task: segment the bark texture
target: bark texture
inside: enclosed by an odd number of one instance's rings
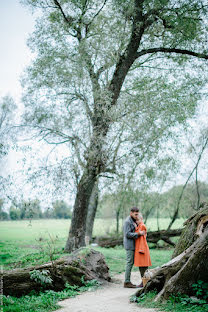
[[[79,183],[73,211],[71,226],[68,237],[65,247],[65,251],[70,252],[81,247],[85,246],[86,221],[87,217],[88,207],[91,195],[96,179],[96,175],[93,169],[90,169],[81,179]]]
[[[189,219],[185,221],[184,225],[185,227],[178,242],[173,254],[173,257],[177,256],[194,243],[202,233],[203,229],[204,228],[205,228],[208,222],[208,205],[207,203],[203,203],[200,210],[189,218]]]
[[[191,232],[193,234],[185,239],[190,241],[188,249],[184,244],[184,250],[180,249],[182,252],[167,263],[162,266],[162,267],[150,270],[151,278],[143,289],[137,291],[136,295],[138,296],[149,291],[156,290],[158,293],[156,300],[163,299],[167,299],[172,294],[179,294],[177,293],[192,295],[193,293],[192,285],[199,280],[201,280],[208,283],[208,222],[203,222],[203,220],[208,220],[208,211],[206,206],[184,223],[187,224],[183,234],[190,235]],[[181,245],[181,240],[180,238],[178,245]],[[191,230],[190,230],[195,223],[195,227]],[[192,236],[196,236],[194,240]],[[178,250],[177,245],[175,250]],[[205,216],[205,210],[207,214]],[[196,222],[193,220],[199,220]]]
[[[96,182],[93,189],[90,199],[88,210],[86,226],[86,236],[88,241],[90,241],[92,237],[92,235],[94,223],[95,216],[97,211],[98,201],[99,190],[98,187],[98,181],[96,181]]]
[[[34,290],[38,291],[41,290],[41,284],[31,279],[30,274],[31,271],[36,270],[40,271],[45,270],[49,270],[49,275],[52,280],[52,284],[45,286],[44,289],[52,289],[56,291],[64,290],[66,281],[71,285],[83,285],[83,276],[85,281],[94,279],[102,281],[105,280],[110,281],[109,269],[105,262],[104,256],[100,253],[92,249],[83,248],[78,250],[69,256],[66,256],[55,261],[53,263],[51,262],[38,266],[31,267],[22,269],[16,269],[8,271],[3,272],[4,295],[21,296],[27,294],[31,291]]]

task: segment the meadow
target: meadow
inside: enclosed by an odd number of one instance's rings
[[[1,263],[5,269],[20,267],[24,267],[30,265],[43,263],[50,260],[50,254],[53,253],[53,258],[55,259],[62,256],[70,225],[70,220],[54,219],[42,219],[30,221],[28,220],[14,221],[0,221],[0,253]],[[96,249],[104,253],[106,260],[110,267],[112,272],[121,272],[124,270],[125,258],[125,250],[121,246],[114,249],[107,249],[96,247]],[[100,236],[115,233],[116,224],[114,219],[96,219],[93,234],[93,236]],[[151,256],[153,260],[154,266],[160,265],[170,259],[172,251],[172,247],[165,249],[151,249]],[[147,223],[148,230],[157,230],[158,226],[156,219],[149,219]],[[169,219],[160,218],[159,221],[159,225],[160,229],[165,229],[169,223]],[[181,227],[184,221],[183,219],[178,219],[174,226],[176,228]],[[120,225],[120,231],[122,231],[122,219]]]
[[[64,248],[67,237],[70,224],[70,220],[63,220],[58,219],[42,220],[5,221],[0,222],[0,239],[1,262],[3,270],[40,264],[50,261],[51,254],[54,259],[61,257],[64,253]],[[37,294],[33,292],[29,295],[18,298],[10,296],[3,296],[3,306],[4,312],[40,312],[53,311],[59,309],[58,301],[78,295],[83,291],[92,290],[97,286],[89,284],[82,287],[69,286],[64,290],[59,292],[55,292],[51,290],[42,292]],[[110,270],[112,276],[125,270],[125,250],[121,245],[114,248],[103,248],[93,246],[93,248],[103,253]],[[150,294],[137,304],[148,307],[157,307],[161,311],[182,311],[180,312],[194,311],[198,312],[207,311],[205,308],[189,306],[173,301],[169,301],[165,304],[153,304],[153,300],[154,294]],[[159,266],[169,261],[173,252],[173,248],[165,247],[167,248],[151,248],[150,251],[153,267]],[[115,220],[105,219],[96,219],[93,234],[94,236],[114,234],[116,226]],[[147,223],[148,230],[158,230],[158,224],[160,229],[165,229],[169,223],[170,219],[165,219],[160,218],[157,223],[157,219],[149,219]],[[173,228],[181,227],[184,221],[183,219],[178,219]],[[120,231],[122,231],[122,219],[120,225]],[[132,270],[137,271],[138,267]]]

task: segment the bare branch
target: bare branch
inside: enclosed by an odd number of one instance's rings
[[[54,0],[54,2],[56,6],[61,12],[64,18],[64,19],[66,22],[71,24],[72,20],[67,18],[67,17],[64,12],[60,4],[57,0]]]
[[[203,53],[199,53],[192,51],[184,49],[171,48],[159,47],[157,48],[153,48],[141,50],[140,52],[137,52],[137,56],[136,57],[138,58],[144,55],[152,53],[156,53],[160,52],[165,53],[175,53],[179,54],[188,55],[194,56],[198,58],[208,59],[208,54]]]
[[[171,221],[167,229],[168,230],[170,229],[173,223],[174,223],[178,216],[180,205],[180,203],[182,199],[184,191],[187,185],[195,170],[197,170],[203,153],[206,148],[206,147],[208,143],[208,137],[205,141],[204,145],[202,147],[200,154],[199,154],[197,162],[195,166],[189,175],[183,187],[177,203],[176,209],[173,216]]]
[[[93,17],[91,21],[87,24],[86,25],[86,33],[87,33],[90,26],[98,15],[99,15],[102,10],[107,2],[107,0],[104,0],[104,2],[100,9],[98,11]]]

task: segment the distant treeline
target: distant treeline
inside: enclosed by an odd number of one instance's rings
[[[167,191],[162,193],[155,192],[141,191],[137,189],[128,188],[124,192],[123,190],[113,193],[106,193],[100,198],[98,206],[97,217],[102,218],[125,218],[129,213],[129,208],[133,206],[137,206],[141,209],[143,216],[145,220],[149,217],[158,218],[156,217],[172,218],[176,210],[181,193],[184,192],[182,198],[180,201],[180,205],[178,217],[187,218],[198,210],[198,202],[208,202],[208,183],[198,181],[197,186],[195,182],[189,183],[183,191],[183,185],[177,185],[173,187]]]
[[[49,207],[43,211],[42,211],[39,200],[26,201],[18,202],[19,203],[14,202],[11,206],[8,213],[3,208],[3,200],[0,200],[0,219],[3,220],[13,220],[34,219],[40,219],[44,218],[46,219],[51,218],[70,219],[72,214],[71,209],[71,208],[67,203],[62,200],[58,200],[53,203],[51,208]]]
[[[104,193],[99,199],[97,210],[96,217],[101,218],[125,218],[129,213],[129,208],[133,206],[138,206],[141,210],[145,221],[149,217],[160,217],[171,218],[174,214],[178,201],[183,190],[183,185],[176,185],[164,193],[150,192],[146,192],[129,188],[126,190],[112,193]],[[43,218],[47,219],[51,218],[70,219],[72,215],[72,207],[62,200],[57,200],[53,202],[51,207],[49,207],[43,211],[41,208],[41,203],[38,199],[30,201],[25,201],[17,202],[14,200],[8,212],[4,211],[4,202],[0,198],[0,220],[11,220],[34,219]],[[187,218],[194,213],[198,209],[197,204],[199,202],[208,202],[208,183],[198,181],[198,190],[195,183],[188,184],[183,194],[182,200],[180,202],[180,207],[178,217]]]

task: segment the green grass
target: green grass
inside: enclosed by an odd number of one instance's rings
[[[1,262],[5,270],[17,267],[22,267],[40,264],[50,261],[50,250],[54,247],[53,256],[54,259],[58,258],[63,255],[63,251],[67,237],[70,224],[70,220],[32,220],[31,226],[28,220],[23,221],[0,221],[0,236]],[[38,294],[33,294],[19,298],[11,297],[4,297],[4,312],[24,312],[28,311],[33,312],[41,312],[52,311],[58,309],[57,301],[76,295],[86,289],[67,289],[61,292],[48,291]],[[110,269],[111,275],[125,271],[125,261],[126,255],[123,246],[118,247],[106,249],[107,248],[93,247],[97,250],[103,253]],[[170,260],[173,249],[150,249],[151,258],[154,267],[158,266]],[[93,235],[105,235],[115,231],[115,220],[103,220],[97,219],[95,222],[95,227]],[[156,220],[150,220],[148,225],[151,230],[157,229],[157,225]],[[170,220],[164,219],[160,219],[161,228],[165,228]],[[181,220],[176,226],[181,226],[184,220]],[[132,270],[138,271],[138,267]],[[119,225],[122,229],[122,224]]]
[[[157,293],[151,292],[148,293],[138,298],[132,298],[133,300],[138,302],[138,306],[148,308],[156,308],[160,310],[158,311],[177,312],[208,312],[208,304],[200,305],[188,304],[184,304],[183,302],[182,297],[177,298],[173,297],[168,300],[164,302],[154,302],[155,297]],[[179,298],[182,302],[177,302]]]
[[[70,224],[70,220],[53,220],[32,220],[31,225],[28,220],[18,221],[0,221],[0,238],[1,236],[0,247],[1,252],[0,256],[1,262],[6,269],[44,263],[50,260],[48,251],[50,250],[51,239],[55,240],[55,245],[54,260],[62,255],[67,237]],[[96,218],[93,235],[104,235],[115,230],[115,220],[109,219],[102,220]],[[168,256],[160,256],[160,251],[155,250],[155,251],[152,250],[151,254],[153,262],[157,265],[161,264],[160,257],[164,263],[169,256],[169,251],[161,251],[163,253],[167,254]],[[150,230],[157,229],[157,223],[155,219],[149,219],[149,223],[146,223]],[[125,257],[120,249],[116,250],[116,255],[118,262]],[[159,219],[159,223],[161,224],[161,228],[165,228],[169,222],[169,219]],[[120,271],[114,267],[118,266],[114,261],[109,259],[113,271]],[[175,225],[176,226],[181,226],[184,220],[179,219]],[[108,256],[108,250],[106,257]]]
[[[74,297],[85,291],[95,290],[99,285],[95,280],[87,282],[84,286],[79,287],[77,286],[72,286],[68,285],[63,291],[56,292],[52,290],[45,291],[41,293],[32,293],[26,296],[22,296],[21,298],[18,298],[10,296],[3,296],[3,312],[40,312],[53,311],[59,309],[61,305],[58,305],[58,301],[69,298],[70,297]]]
[[[121,273],[125,271],[126,257],[126,253],[123,247],[122,246],[118,246],[114,248],[108,248],[96,247],[95,249],[100,252],[105,256],[106,262],[108,265],[112,274],[116,274]],[[172,247],[168,249],[150,249],[150,254],[152,262],[152,268],[159,266],[160,266],[170,260],[173,252],[173,251]],[[138,267],[133,267],[133,271],[138,271]]]

